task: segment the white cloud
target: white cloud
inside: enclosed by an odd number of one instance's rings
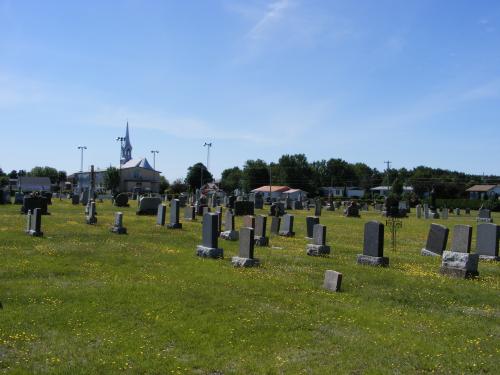
[[[289,0],[278,0],[272,2],[268,4],[265,13],[261,17],[255,24],[251,29],[247,35],[250,39],[260,39],[266,36],[266,32],[267,34],[277,22],[278,24],[284,17],[286,12],[292,4]]]

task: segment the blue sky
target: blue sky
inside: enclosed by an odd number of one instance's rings
[[[306,0],[236,1],[42,1],[0,0],[0,167],[7,171],[48,165],[71,172],[79,170],[80,156],[77,145],[87,145],[84,164],[104,168],[119,161],[119,147],[115,137],[124,135],[125,123],[129,121],[134,157],[146,156],[152,162],[151,150],[160,150],[155,166],[170,180],[185,176],[187,167],[207,158],[203,142],[212,142],[210,169],[218,177],[222,170],[258,158],[275,162],[284,153],[305,153],[309,160],[340,158],[384,169],[383,161],[391,159],[395,168],[425,165],[469,172],[500,175],[500,1],[425,1],[322,1]]]

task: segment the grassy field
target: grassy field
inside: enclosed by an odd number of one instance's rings
[[[194,256],[196,245],[201,243],[201,223],[184,221],[182,230],[169,230],[155,226],[156,217],[135,215],[136,205],[124,209],[124,222],[129,234],[120,236],[109,232],[116,209],[109,202],[97,205],[98,225],[92,226],[84,224],[84,208],[55,200],[42,222],[43,238],[33,238],[25,235],[25,217],[19,214],[19,205],[0,206],[0,300],[4,306],[0,313],[0,373],[108,374],[112,373],[267,374],[402,373],[498,373],[500,366],[500,264],[481,261],[477,280],[452,279],[439,274],[440,259],[420,256],[431,221],[416,220],[413,212],[400,231],[398,251],[391,251],[388,230],[386,234],[385,255],[390,257],[390,267],[386,269],[356,265],[356,256],[362,249],[364,223],[369,220],[384,220],[374,212],[362,213],[362,219],[345,218],[338,212],[323,212],[320,222],[327,225],[327,241],[333,252],[327,259],[305,256],[305,211],[295,211],[295,238],[271,237],[269,248],[255,248],[263,266],[253,269],[234,269],[229,259],[237,253],[237,242],[219,241],[226,255],[224,260],[200,259]],[[328,268],[344,274],[342,293],[332,293],[322,289],[323,275]],[[437,222],[450,226],[460,223],[475,225],[474,214]],[[500,215],[495,214],[495,222],[500,222]]]

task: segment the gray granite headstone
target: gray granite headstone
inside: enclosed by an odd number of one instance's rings
[[[157,219],[156,224],[162,226],[166,225],[165,224],[166,218],[166,211],[167,207],[165,205],[161,204],[158,205],[157,214]]]
[[[481,208],[480,208],[478,212],[477,221],[486,222],[492,222],[491,216],[491,212],[489,209]]]
[[[138,207],[137,215],[157,215],[157,211],[160,204],[162,203],[161,198],[157,197],[141,197],[138,202],[139,202],[139,209]]]
[[[437,224],[432,223],[430,227],[425,248],[421,250],[421,255],[429,256],[441,256],[443,252],[446,248],[447,241],[449,233],[449,229],[447,227]]]
[[[477,225],[476,252],[481,259],[500,260],[499,253],[500,226],[492,223],[482,223]]]
[[[27,219],[29,223],[29,230],[26,232],[31,236],[39,237],[43,236],[43,232],[41,230],[42,210],[39,208],[35,208],[31,214],[29,214],[28,219]]]
[[[260,246],[267,246],[269,242],[269,238],[266,235],[266,233],[267,217],[263,215],[257,215],[255,218],[255,245]]]
[[[184,209],[184,220],[188,220],[193,221],[191,220],[196,220],[196,210],[195,206],[187,205]]]
[[[227,240],[233,240],[233,241],[238,239],[238,233],[235,229],[235,220],[234,215],[231,210],[227,210],[225,215],[224,226],[224,230],[220,235],[221,238]]]
[[[123,213],[121,212],[117,212],[115,213],[114,224],[112,228],[111,227],[111,232],[118,234],[125,234],[127,233],[127,229],[124,227],[123,226]]]
[[[330,247],[326,245],[326,225],[316,224],[313,228],[313,239],[312,243],[306,245],[306,251],[307,255],[314,256],[320,256],[330,254]]]
[[[251,215],[245,215],[243,219],[243,227],[250,227],[255,229],[255,217]]]
[[[328,290],[336,292],[340,292],[342,279],[342,274],[338,272],[331,270],[327,270],[325,273],[323,287],[324,288]]]
[[[371,265],[384,267],[389,265],[389,258],[383,256],[384,248],[384,226],[382,223],[375,221],[370,221],[365,224],[364,231],[363,254],[358,255],[357,262],[359,264]]]
[[[419,203],[416,207],[416,218],[419,219],[422,217],[422,207]]]
[[[280,237],[281,236],[292,237],[296,234],[293,230],[294,216],[289,214],[287,214],[283,216],[283,224],[282,228],[279,232]]]
[[[250,227],[241,227],[239,234],[239,255],[232,258],[232,264],[236,267],[250,267],[259,265],[259,260],[254,258],[254,229]]]
[[[86,223],[92,225],[96,224],[97,223],[96,210],[96,204],[94,201],[90,201],[88,205],[87,206],[88,211],[86,217]]]
[[[276,216],[272,216],[271,219],[271,227],[270,232],[271,234],[275,234],[277,235],[279,233],[281,218]]]
[[[455,252],[468,253],[470,252],[472,235],[472,227],[468,225],[455,225],[453,229],[453,235],[452,242],[451,251]]]
[[[477,270],[478,266],[479,255],[460,252],[448,251],[444,251],[442,255],[442,265],[441,263],[440,273],[446,275],[455,277],[466,278],[470,278],[478,276],[479,274]]]
[[[312,239],[313,235],[313,231],[314,225],[319,224],[320,220],[319,221],[319,217],[313,216],[307,216],[306,219],[306,227],[307,233],[306,238],[308,239]]]
[[[219,258],[223,258],[223,249],[218,248],[218,219],[217,214],[213,213],[207,213],[203,216],[202,235],[202,244],[197,246],[196,251],[196,255],[202,257]]]
[[[181,229],[182,225],[179,221],[179,219],[180,203],[178,199],[172,199],[171,203],[170,204],[170,221],[168,225],[167,224],[167,228],[172,229]]]
[[[314,216],[318,216],[317,217],[321,216],[322,208],[322,203],[320,199],[317,199],[315,202],[315,212]]]

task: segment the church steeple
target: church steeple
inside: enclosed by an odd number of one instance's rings
[[[127,122],[126,129],[126,133],[124,141],[122,142],[121,155],[121,163],[122,165],[132,159],[132,147],[130,142],[129,129],[128,120]]]

